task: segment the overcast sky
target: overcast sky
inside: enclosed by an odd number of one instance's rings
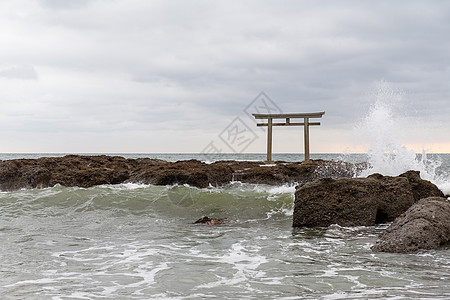
[[[450,1],[336,1],[268,1],[68,0],[1,0],[0,8],[0,152],[132,152],[136,153],[221,151],[226,152],[265,152],[266,134],[248,114],[270,108],[282,112],[305,112],[326,111],[319,126],[311,128],[311,152],[364,152],[374,133],[363,126],[378,127],[378,123],[364,121],[375,115],[376,101],[383,102],[391,122],[380,121],[380,130],[395,131],[399,143],[419,152],[423,148],[436,152],[450,152]],[[303,152],[303,132],[301,127],[275,127],[274,132],[274,152]]]

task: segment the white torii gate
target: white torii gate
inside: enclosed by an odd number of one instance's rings
[[[251,114],[257,119],[267,119],[267,123],[257,123],[257,126],[268,126],[267,149],[267,161],[272,163],[272,126],[304,126],[304,131],[305,161],[310,160],[309,139],[309,126],[320,125],[320,122],[310,122],[309,119],[312,118],[321,118],[326,112],[317,112],[313,113],[297,113],[275,114]],[[287,120],[283,123],[273,123],[273,119],[284,119]],[[290,119],[303,119],[303,123],[292,123]]]

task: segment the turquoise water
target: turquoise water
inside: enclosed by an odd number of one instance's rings
[[[333,225],[323,229],[295,229],[291,228],[295,185],[274,186],[245,184],[234,182],[223,187],[199,189],[187,186],[158,186],[131,184],[109,185],[86,188],[56,186],[49,188],[0,193],[0,291],[4,299],[290,299],[450,299],[450,246],[445,246],[438,250],[406,255],[371,252],[370,247],[386,226],[346,228]],[[264,160],[264,154],[228,154],[206,159],[197,154],[125,154],[128,158],[151,157],[173,161],[194,158],[210,161],[225,159]],[[449,155],[432,155],[426,163],[409,162],[420,166],[444,188],[448,182]],[[215,226],[192,225],[193,221],[205,215],[227,219],[223,225]],[[324,154],[313,158],[359,161],[367,159],[365,155]],[[0,159],[41,157],[45,154],[1,154]],[[294,161],[300,156],[296,154],[279,154],[274,159]],[[434,161],[438,161],[442,164],[435,168]]]

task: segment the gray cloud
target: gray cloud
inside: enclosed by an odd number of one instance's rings
[[[30,66],[10,66],[12,67],[8,67],[0,68],[0,77],[2,77],[12,79],[34,80],[38,80],[38,74],[34,67]]]
[[[43,7],[46,8],[59,10],[76,9],[85,8],[90,3],[94,2],[96,0],[66,0],[62,1],[58,0],[38,0],[39,4]]]
[[[8,67],[0,68],[0,84],[4,93],[0,98],[2,120],[8,120],[8,126],[2,126],[2,132],[15,130],[19,145],[24,126],[38,135],[58,130],[69,132],[74,140],[87,132],[98,133],[98,142],[120,148],[113,140],[137,134],[155,142],[167,151],[199,151],[204,147],[186,145],[194,136],[199,145],[205,145],[245,108],[263,89],[285,111],[327,110],[321,131],[338,129],[345,133],[366,113],[373,101],[371,94],[374,83],[383,78],[405,93],[404,113],[414,114],[419,110],[433,117],[433,121],[442,125],[436,131],[439,136],[444,136],[442,127],[449,127],[448,83],[450,78],[450,40],[446,31],[450,26],[450,3],[422,1],[322,1],[318,3],[307,1],[188,1],[178,2],[156,1],[41,1],[37,4],[32,1],[0,3],[0,61]],[[173,140],[185,140],[185,148],[177,150],[176,143],[161,138],[160,130],[172,130]],[[345,139],[333,132],[329,137],[337,142]],[[40,112],[40,117],[32,117],[29,107]],[[24,79],[38,79],[39,69],[39,80],[4,81],[9,78]],[[10,105],[10,100],[21,104]]]

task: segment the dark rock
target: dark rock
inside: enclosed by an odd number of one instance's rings
[[[0,171],[0,190],[8,191],[12,190],[16,190],[25,187],[30,187],[29,182],[25,183],[19,182],[22,175],[22,164],[21,160],[16,160],[14,161],[2,161]],[[30,177],[29,181],[34,181]],[[28,186],[22,186],[26,184]]]
[[[183,184],[187,184],[202,188],[212,185],[217,186],[230,182],[232,178],[232,169],[227,166],[212,164],[208,164],[195,160],[189,160],[187,161],[179,161],[174,163],[164,162],[150,163],[140,166],[138,170],[132,172],[129,181],[134,182],[138,182],[146,184],[162,185]]]
[[[40,188],[52,186],[59,184],[66,186],[73,186],[88,187],[101,184],[111,184],[123,182],[129,178],[129,174],[134,162],[118,156],[113,157],[105,156],[87,156],[70,155],[63,157],[51,158],[29,159],[9,160],[0,162],[0,190],[9,191],[25,188]]]
[[[223,219],[213,218],[206,216],[204,216],[193,223],[193,224],[197,224],[214,225],[218,225],[223,224]]]
[[[359,170],[359,165],[343,162],[319,160],[312,160],[300,162],[286,162],[280,161],[267,165],[263,162],[220,161],[215,164],[227,164],[233,169],[233,180],[248,183],[263,184],[267,184],[271,185],[283,183],[304,183],[325,177],[352,177],[356,175]]]
[[[435,187],[431,187],[432,183],[421,179],[415,172],[408,172],[397,177],[383,176],[379,174],[373,174],[366,178],[339,178],[335,179],[325,178],[298,186],[295,195],[295,203],[293,221],[293,227],[322,227],[337,224],[343,226],[369,226],[392,221],[403,213],[421,196],[441,196],[442,192]]]
[[[414,197],[416,202],[421,199],[428,197],[434,196],[439,197],[443,197],[444,195],[434,184],[429,181],[420,178],[420,172],[416,171],[410,170],[398,176],[407,178],[411,186]]]
[[[69,155],[64,157],[55,157],[35,159],[24,159],[0,161],[0,190],[9,191],[25,188],[42,188],[56,185],[88,187],[103,184],[116,184],[126,182],[130,182],[159,185],[188,184],[192,186],[203,188],[210,185],[217,186],[226,184],[234,180],[249,183],[268,184],[305,183],[325,176],[332,177],[342,176],[353,177],[358,168],[353,164],[331,161],[315,160],[298,163],[277,162],[272,165],[266,165],[262,162],[234,161],[221,161],[209,164],[196,160],[169,162],[161,160],[145,158],[137,159],[127,159],[117,156],[91,156]]]
[[[431,197],[420,200],[408,209],[403,215],[398,218],[380,235],[379,239],[371,249],[375,252],[412,253],[422,250],[437,249],[442,245],[450,241],[450,203],[448,199],[440,197]]]

